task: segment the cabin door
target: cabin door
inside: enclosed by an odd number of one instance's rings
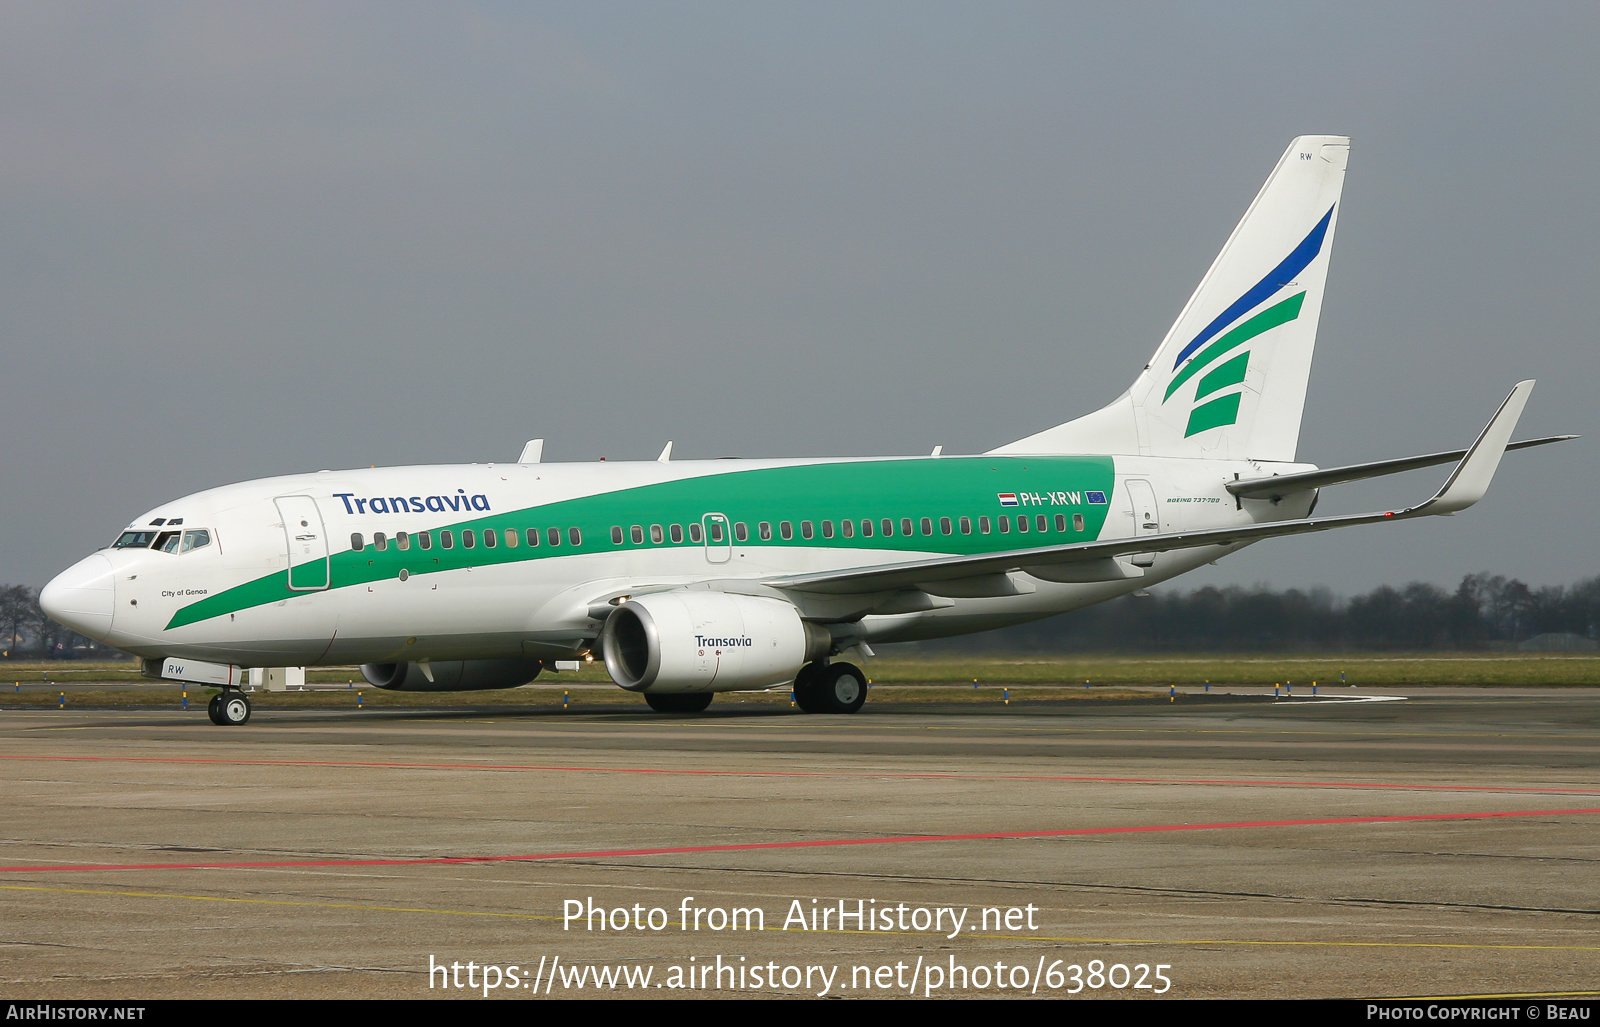
[[[296,591],[323,590],[329,588],[329,549],[324,524],[315,500],[308,496],[284,496],[274,500],[282,519],[286,540],[288,563],[288,589]]]

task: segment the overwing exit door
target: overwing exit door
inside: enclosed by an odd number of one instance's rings
[[[274,500],[283,522],[288,560],[288,588],[295,591],[323,590],[329,588],[329,550],[323,521],[314,499],[308,496],[284,496]]]
[[[702,518],[702,529],[704,533],[705,558],[712,563],[728,563],[731,559],[731,548],[732,542],[730,525],[727,517],[719,513],[706,513]]]

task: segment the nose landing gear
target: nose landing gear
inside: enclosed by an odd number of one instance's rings
[[[222,726],[241,725],[249,721],[251,714],[251,704],[244,693],[226,689],[210,699],[208,706],[208,716],[213,723]]]

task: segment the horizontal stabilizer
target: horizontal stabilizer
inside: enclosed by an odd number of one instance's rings
[[[1461,460],[1468,451],[1463,449],[1317,470],[1262,478],[1245,479],[1228,483],[1225,487],[1229,493],[1242,498],[1279,500],[1293,493],[1429,467]],[[1581,435],[1567,434],[1509,443],[1505,451],[1521,450],[1576,439]]]

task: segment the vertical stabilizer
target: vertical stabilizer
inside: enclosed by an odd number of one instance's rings
[[[1294,460],[1350,142],[1343,136],[1302,136],[1292,142],[1152,358],[1128,392],[1103,409],[995,450],[999,453],[1113,453],[1281,461]]]

